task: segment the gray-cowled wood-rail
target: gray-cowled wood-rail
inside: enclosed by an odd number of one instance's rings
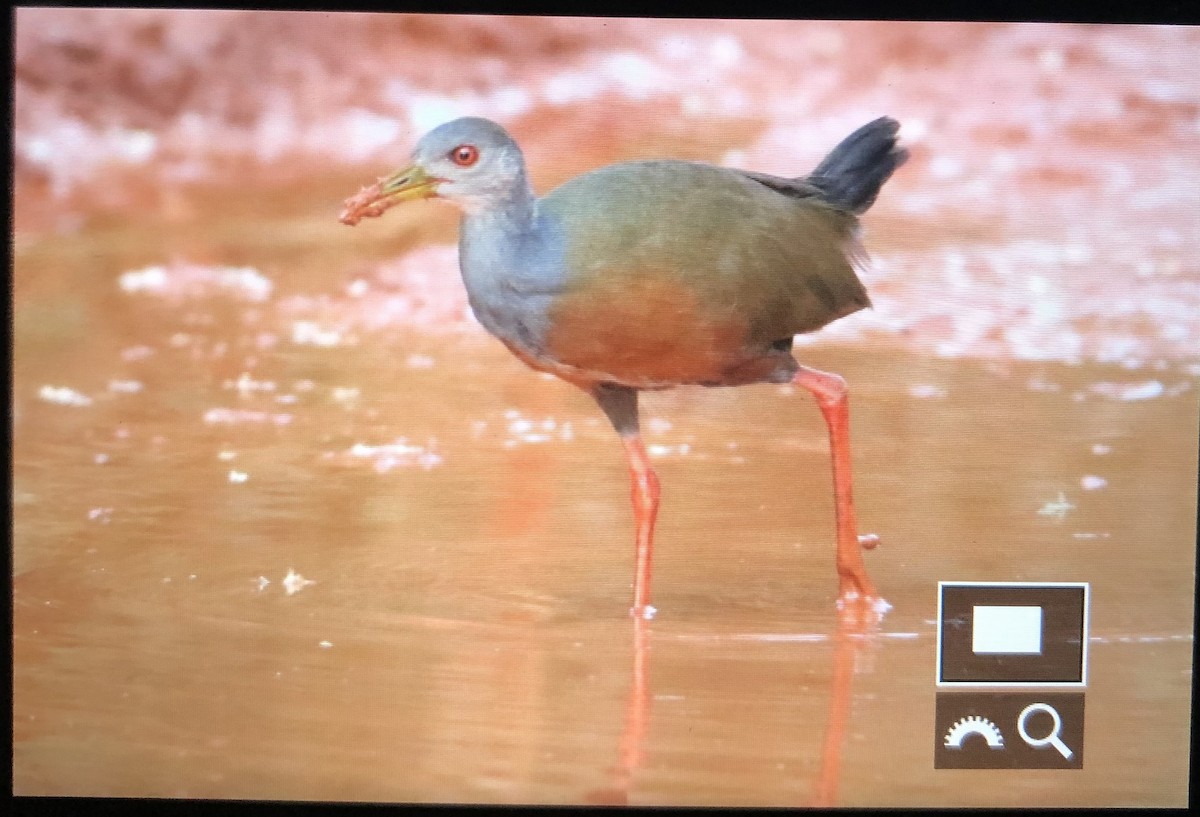
[[[863,564],[861,548],[875,546],[878,537],[858,534],[851,489],[847,388],[843,377],[799,365],[791,353],[794,334],[811,332],[871,304],[854,268],[862,257],[857,218],[871,206],[883,184],[908,155],[897,143],[898,122],[880,117],[847,136],[807,177],[785,178],[688,161],[660,160],[614,164],[576,177],[539,199],[531,189],[521,148],[500,125],[473,116],[439,126],[418,141],[411,164],[349,198],[340,219],[350,225],[407,200],[443,198],[461,207],[460,267],[471,307],[479,322],[531,368],[556,375],[592,394],[622,439],[631,473],[636,532],[636,566],[632,614],[650,618],[651,555],[660,486],[638,431],[638,392],[681,385],[730,386],[758,383],[796,383],[813,393],[827,422],[831,446],[836,515],[836,561],[841,602],[883,604]]]

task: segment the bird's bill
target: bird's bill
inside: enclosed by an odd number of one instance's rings
[[[378,217],[387,210],[403,202],[437,196],[437,185],[444,180],[430,175],[419,165],[414,164],[379,180],[374,184],[364,188],[355,195],[345,201],[343,210],[339,217],[340,222],[353,226],[363,217]]]

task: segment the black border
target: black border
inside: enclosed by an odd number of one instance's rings
[[[737,2],[688,3],[677,0],[577,0],[567,3],[550,0],[407,0],[391,4],[291,4],[287,5],[180,3],[175,8],[213,8],[404,13],[444,13],[621,17],[851,20],[984,21],[1200,25],[1200,2],[1192,0],[975,0],[966,4],[920,0],[892,0],[886,3],[843,0],[760,0]],[[583,811],[575,808],[508,807],[440,805],[379,805],[295,802],[12,797],[12,763],[6,765],[13,814],[59,815],[98,814],[259,814],[266,813],[305,814],[381,812],[432,813],[466,813],[478,811],[551,812]],[[6,384],[9,407],[12,403],[13,305],[11,293],[5,304],[9,373]],[[12,123],[14,11],[9,9],[7,122]],[[20,6],[80,6],[161,7],[160,3],[128,2],[117,4],[60,2],[26,2]],[[958,814],[960,810],[909,807],[903,811],[919,814]],[[712,814],[730,810],[719,809],[670,808],[672,814]],[[1193,738],[1200,699],[1194,679],[1192,687]],[[6,213],[8,223],[10,286],[12,262],[12,209]],[[779,814],[783,809],[745,809],[738,813]],[[8,450],[13,450],[11,417],[4,430]],[[13,150],[11,124],[5,134],[11,168]],[[11,527],[10,547],[3,552],[11,583]],[[11,652],[7,680],[11,713],[12,689]],[[7,612],[11,634],[13,617],[11,584]],[[1029,813],[1064,813],[1068,811],[1030,808]],[[1195,781],[1195,752],[1190,761],[1190,781]],[[620,809],[624,812],[656,813],[657,809]],[[1200,598],[1200,574],[1197,570],[1196,592]],[[8,474],[11,487],[12,462],[10,453]],[[1200,485],[1200,460],[1196,480]],[[876,809],[881,813],[901,809]],[[1187,813],[1187,809],[1163,810]]]

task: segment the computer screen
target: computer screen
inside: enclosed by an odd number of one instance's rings
[[[301,11],[21,8],[14,12],[12,231],[13,793],[24,796],[346,802],[890,807],[1185,806],[1191,761],[1200,361],[1200,30],[1178,26],[502,16]]]

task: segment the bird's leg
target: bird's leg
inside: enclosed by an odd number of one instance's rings
[[[660,488],[659,480],[651,465],[640,435],[634,434],[623,439],[630,470],[632,499],[636,526],[636,567],[634,589],[634,605],[630,613],[636,617],[651,618],[656,610],[649,603],[654,526],[659,506]]]
[[[636,527],[636,562],[634,586],[634,599],[631,615],[641,618],[651,619],[656,611],[650,604],[650,586],[654,528],[659,505],[660,484],[641,439],[638,421],[637,392],[630,388],[609,384],[602,384],[591,388],[591,393],[609,418],[622,440],[630,472],[632,500]]]
[[[816,399],[828,426],[833,471],[837,532],[836,564],[839,577],[839,593],[841,601],[848,601],[858,598],[879,598],[875,587],[867,573],[860,548],[874,548],[880,540],[873,534],[859,536],[852,496],[851,461],[849,442],[849,411],[846,382],[841,376],[801,366],[792,381],[812,392]]]

